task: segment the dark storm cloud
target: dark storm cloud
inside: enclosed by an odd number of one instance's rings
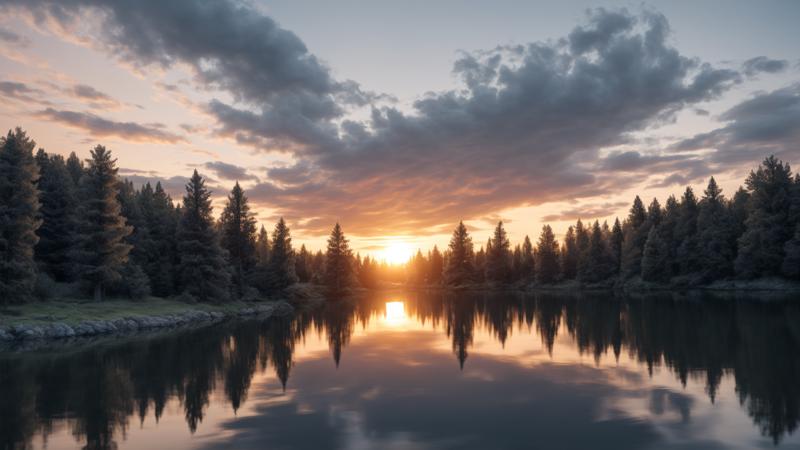
[[[720,164],[736,164],[749,161],[756,161],[772,153],[786,160],[797,160],[800,154],[800,84],[797,84],[765,93],[760,93],[749,99],[742,102],[720,115],[721,120],[727,122],[725,126],[706,133],[702,133],[681,141],[672,146],[673,151],[680,152],[713,149],[710,161]]]
[[[247,172],[247,169],[231,164],[226,163],[219,161],[212,161],[204,164],[205,168],[212,171],[221,179],[233,181],[242,181],[253,180],[258,181],[258,177]]]
[[[96,137],[103,137],[114,136],[132,141],[163,143],[176,143],[184,141],[182,137],[163,130],[163,126],[159,124],[140,124],[132,122],[118,122],[106,119],[90,113],[65,110],[58,110],[50,108],[37,112],[36,117],[86,131]]]
[[[777,60],[762,56],[752,58],[744,62],[742,66],[745,74],[749,76],[753,76],[761,72],[768,73],[777,73],[786,70],[789,66],[789,62],[785,60]]]
[[[586,23],[573,29],[564,39],[463,54],[452,69],[464,84],[462,89],[430,93],[415,102],[410,112],[374,103],[382,96],[364,91],[354,82],[334,80],[328,68],[314,57],[299,38],[253,8],[231,1],[212,2],[135,0],[0,0],[31,11],[35,18],[56,20],[65,30],[78,30],[87,8],[99,13],[100,25],[92,35],[113,54],[137,64],[169,67],[180,62],[194,68],[196,80],[208,87],[228,92],[235,101],[213,100],[206,109],[218,122],[217,133],[260,151],[287,151],[297,163],[296,169],[274,169],[270,179],[249,190],[252,201],[277,208],[291,220],[308,219],[301,224],[305,231],[327,233],[331,221],[339,219],[355,234],[420,233],[507,208],[570,198],[591,197],[642,183],[643,177],[613,178],[600,169],[603,164],[624,163],[601,160],[599,149],[631,142],[630,134],[672,119],[677,112],[715,98],[742,80],[742,74],[681,55],[668,44],[669,23],[661,14],[600,10],[589,11]],[[373,105],[370,119],[360,122],[345,119],[349,107]],[[693,157],[679,154],[669,158],[673,165],[684,159],[694,164]]]

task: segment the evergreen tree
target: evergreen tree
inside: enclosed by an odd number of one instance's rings
[[[343,290],[351,285],[353,272],[352,263],[352,255],[348,241],[343,233],[339,223],[337,222],[334,227],[328,240],[325,264],[325,279],[327,288],[336,293],[342,292]]]
[[[709,181],[708,186],[699,204],[699,210],[697,224],[699,234],[698,243],[700,250],[698,255],[700,268],[701,282],[710,282],[731,275],[733,271],[733,263],[735,255],[735,249],[732,245],[733,224],[721,190],[713,177]]]
[[[87,166],[80,182],[79,231],[78,242],[75,253],[76,267],[81,280],[93,289],[95,301],[102,301],[108,284],[121,280],[121,271],[127,262],[131,246],[126,240],[133,230],[125,221],[118,198],[120,183],[117,175],[116,160],[111,158],[111,153],[104,146],[98,145],[91,152],[91,158],[87,160]]]
[[[41,269],[56,281],[61,282],[66,282],[71,280],[74,273],[71,255],[76,233],[76,218],[75,214],[77,205],[75,187],[68,171],[63,157],[59,155],[49,155],[43,150],[39,150],[36,158],[40,174],[38,185],[41,206],[40,211],[42,223],[38,231],[39,241],[35,248],[36,258]]]
[[[266,266],[269,261],[270,245],[268,233],[262,224],[256,242],[256,254],[257,264],[260,265]]]
[[[700,266],[699,258],[700,248],[697,233],[697,218],[699,210],[697,199],[691,187],[687,187],[679,205],[679,217],[674,234],[674,239],[678,242],[678,247],[676,253],[676,258],[679,262],[679,272],[683,275],[698,273]]]
[[[756,171],[752,171],[745,182],[750,195],[748,206],[748,216],[745,223],[746,229],[744,233],[739,239],[739,253],[735,262],[736,271],[741,277],[750,278],[761,276],[771,276],[779,274],[783,263],[785,243],[792,238],[795,230],[791,227],[789,213],[792,203],[791,194],[793,181],[790,166],[770,155]]]
[[[643,280],[648,281],[665,281],[669,279],[668,260],[668,248],[663,239],[659,236],[658,227],[654,226],[650,228],[643,252],[641,275]]]
[[[300,249],[295,260],[295,272],[298,278],[298,281],[304,283],[309,282],[311,278],[310,267],[310,260],[311,256],[307,250],[304,244],[302,244]]]
[[[529,237],[526,235],[521,249],[522,255],[520,275],[521,275],[521,280],[527,283],[533,279],[535,272],[535,263],[533,247]]]
[[[549,225],[545,225],[542,230],[537,246],[536,255],[536,273],[535,275],[537,283],[548,284],[556,281],[559,273],[558,255],[559,251],[558,245],[553,232]]]
[[[468,233],[465,225],[461,221],[454,231],[449,244],[449,258],[445,274],[445,281],[449,286],[458,285],[470,282],[473,278],[473,245],[472,240]]]
[[[250,212],[248,200],[243,190],[237,181],[228,198],[227,203],[220,218],[221,242],[222,248],[227,251],[228,260],[233,270],[233,282],[239,297],[244,294],[246,277],[256,264],[256,220]]]
[[[622,258],[622,253],[624,237],[622,226],[618,218],[615,218],[615,221],[611,231],[610,242],[610,248],[613,264],[612,274],[619,274]]]
[[[639,275],[641,271],[641,262],[644,246],[649,230],[647,226],[647,213],[639,196],[636,197],[623,227],[623,240],[621,264],[621,274],[625,277],[631,277]]]
[[[443,258],[440,252],[435,244],[434,247],[430,254],[429,258],[428,275],[428,280],[429,284],[433,285],[437,285],[441,284],[443,274],[444,264]]]
[[[148,183],[139,193],[139,202],[148,233],[148,239],[143,250],[144,256],[141,266],[150,281],[151,286],[154,296],[166,297],[175,294],[178,275],[176,271],[180,261],[175,237],[182,214],[176,209],[171,198],[164,190],[160,182],[157,182],[154,191]]]
[[[583,266],[583,271],[579,274],[582,282],[598,282],[607,279],[613,272],[613,260],[611,252],[598,221],[595,221],[591,229],[589,244],[585,257],[586,261]]]
[[[181,290],[197,300],[217,302],[225,301],[230,298],[230,274],[215,230],[210,197],[211,193],[205,186],[205,180],[195,171],[186,186],[186,193],[183,199],[182,215],[178,228],[178,250],[180,261],[178,268]]]
[[[107,288],[111,293],[132,298],[143,298],[151,293],[150,281],[140,265],[146,263],[146,254],[145,250],[151,241],[149,230],[146,224],[139,199],[139,195],[131,182],[125,179],[118,184],[117,200],[120,206],[121,214],[127,225],[132,231],[123,241],[131,247],[127,260],[119,270],[120,276],[108,284]]]
[[[670,274],[675,274],[680,272],[680,265],[677,256],[678,249],[681,243],[676,237],[676,231],[681,218],[681,210],[680,205],[674,195],[670,195],[667,200],[663,211],[663,215],[658,232],[661,239],[666,243],[668,251],[668,268]]]
[[[589,232],[580,219],[576,222],[575,230],[576,252],[576,275],[586,270],[584,266],[587,262],[587,254],[589,246]]]
[[[42,222],[38,217],[40,207],[36,185],[39,173],[33,154],[35,143],[19,128],[13,131],[9,131],[6,137],[0,139],[0,303],[10,303],[26,301],[31,297],[35,285],[36,269],[34,258],[34,247],[38,241],[36,232]]]
[[[517,282],[522,278],[522,251],[521,247],[518,243],[514,248],[511,259],[512,259],[510,273],[511,271],[510,281]]]
[[[71,178],[73,183],[73,187],[77,189],[80,185],[80,181],[84,173],[85,169],[83,161],[77,156],[75,152],[71,152],[69,156],[66,161],[66,167],[69,174]]]
[[[269,285],[272,290],[281,290],[297,282],[297,278],[294,268],[294,252],[291,243],[290,231],[283,218],[281,217],[275,227],[271,248],[269,268]]]
[[[377,286],[377,266],[369,256],[366,256],[364,259],[358,272],[358,276],[359,282],[363,287],[368,288],[373,288]]]
[[[561,254],[561,261],[562,277],[567,280],[571,280],[576,278],[578,269],[579,254],[575,230],[574,226],[569,226],[564,239],[564,243]]]
[[[510,243],[501,220],[495,228],[493,237],[491,240],[491,250],[488,251],[486,257],[486,275],[487,281],[495,283],[506,283],[510,281]]]

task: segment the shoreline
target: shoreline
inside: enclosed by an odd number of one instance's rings
[[[93,319],[74,322],[38,317],[35,319],[42,322],[24,323],[0,324],[0,350],[20,344],[34,342],[38,343],[61,342],[77,339],[105,336],[123,336],[145,334],[156,331],[171,330],[186,327],[212,325],[231,319],[259,317],[265,318],[289,315],[296,309],[285,300],[274,301],[246,304],[238,304],[236,308],[211,305],[202,305],[196,308],[191,308],[198,305],[187,305],[185,311],[161,314],[136,314],[107,319]]]

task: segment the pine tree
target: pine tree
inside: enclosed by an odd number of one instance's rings
[[[430,254],[429,259],[430,263],[428,269],[428,280],[429,284],[433,285],[437,285],[441,284],[443,274],[444,262],[441,253],[435,244],[434,247]]]
[[[589,244],[589,232],[580,219],[576,222],[575,230],[576,252],[576,274],[583,272],[586,270],[584,266],[587,262],[587,255]]]
[[[641,274],[641,262],[644,246],[649,230],[647,226],[647,213],[639,196],[636,197],[623,227],[623,240],[621,264],[621,274],[625,277],[632,277]]]
[[[283,218],[281,217],[275,227],[271,248],[269,270],[269,285],[272,290],[281,290],[297,282],[297,278],[294,268],[294,252],[291,243],[290,231]]]
[[[148,232],[149,240],[144,250],[145,258],[141,264],[150,281],[153,294],[162,297],[170,296],[176,292],[177,278],[176,268],[180,262],[175,239],[181,215],[175,207],[171,198],[164,190],[160,182],[157,182],[154,191],[148,183],[139,193],[139,202]]]
[[[779,274],[783,263],[785,243],[792,238],[795,230],[790,226],[789,213],[792,203],[791,194],[793,181],[790,166],[770,155],[756,171],[751,172],[745,183],[750,194],[748,205],[748,216],[745,223],[746,229],[744,233],[739,239],[739,252],[735,264],[737,273],[744,278],[752,278],[760,276],[771,276]]]
[[[561,261],[562,277],[567,280],[572,280],[576,278],[578,269],[579,254],[574,226],[569,226],[566,233],[561,254]]]
[[[583,271],[579,274],[581,281],[588,282],[598,282],[607,279],[613,272],[613,260],[610,249],[606,241],[598,221],[595,221],[591,229],[589,244],[585,257],[586,261],[583,266]]]
[[[701,282],[707,283],[733,274],[733,263],[735,255],[735,249],[732,245],[733,224],[721,190],[712,176],[709,181],[708,186],[699,204],[699,210],[697,224],[699,234],[698,243],[700,250],[698,254]]]
[[[186,186],[186,193],[183,199],[182,215],[178,228],[178,251],[180,258],[178,269],[181,290],[197,300],[217,302],[227,301],[230,297],[230,273],[215,229],[209,190],[205,186],[205,180],[195,171]]]
[[[495,228],[493,237],[491,240],[491,250],[487,252],[486,259],[486,275],[487,281],[500,284],[510,282],[510,243],[501,220]]]
[[[613,263],[613,268],[612,273],[616,275],[620,273],[620,270],[622,258],[622,253],[624,237],[622,225],[617,217],[611,230],[610,247]]]
[[[36,157],[40,173],[38,184],[39,194],[41,205],[40,211],[42,223],[38,231],[39,241],[35,248],[36,258],[41,269],[56,281],[61,282],[71,281],[74,273],[71,255],[76,233],[76,208],[77,204],[75,188],[68,171],[63,157],[59,155],[49,155],[40,149]]]
[[[646,281],[665,281],[669,279],[668,262],[668,248],[663,239],[659,236],[658,227],[654,226],[650,228],[644,248],[641,271],[642,279]]]
[[[700,250],[697,233],[697,218],[699,210],[697,199],[691,187],[687,187],[679,205],[679,216],[674,235],[674,238],[677,242],[676,258],[679,262],[679,272],[683,275],[691,275],[699,272],[699,257]]]
[[[18,128],[13,131],[9,131],[6,137],[0,139],[0,303],[15,303],[29,300],[33,292],[36,276],[36,268],[34,260],[34,247],[38,241],[36,231],[42,223],[38,217],[40,207],[36,185],[39,174],[33,154],[35,142],[28,138],[25,132]]]
[[[146,263],[146,254],[145,250],[151,241],[149,230],[142,210],[139,195],[130,180],[124,180],[118,184],[117,200],[120,206],[121,215],[132,231],[123,241],[131,247],[127,260],[119,270],[120,274],[118,278],[107,285],[107,290],[114,294],[133,298],[142,298],[151,294],[150,282],[141,265]]]
[[[522,260],[520,273],[521,277],[521,280],[527,283],[533,279],[535,272],[535,263],[533,246],[527,234],[524,239],[521,251],[522,251]]]
[[[304,244],[302,244],[300,249],[295,260],[295,272],[298,278],[298,281],[304,283],[309,282],[311,278],[310,267],[310,260],[311,256],[307,250]]]
[[[262,224],[256,242],[256,254],[257,264],[260,265],[266,266],[269,260],[270,246],[269,238],[268,233]]]
[[[461,221],[454,231],[449,244],[449,258],[444,278],[447,284],[452,286],[467,283],[473,280],[473,247],[472,240],[468,233],[465,225]]]
[[[76,190],[80,185],[80,181],[85,171],[84,163],[73,151],[69,156],[66,161],[66,166],[68,173],[69,173],[73,183],[73,186]]]
[[[125,221],[118,198],[120,182],[117,175],[116,160],[111,158],[111,153],[104,146],[98,145],[93,149],[84,174],[80,181],[79,232],[75,255],[77,272],[81,280],[93,289],[95,301],[102,301],[108,284],[118,281],[122,276],[121,271],[127,262],[131,246],[126,240],[133,230]]]
[[[325,279],[327,288],[335,293],[339,293],[351,285],[353,272],[352,261],[352,254],[347,240],[338,222],[337,222],[334,227],[328,240],[325,264]]]
[[[542,230],[537,246],[536,257],[536,279],[537,283],[548,284],[556,281],[559,273],[558,255],[559,251],[558,245],[550,225],[545,225]]]
[[[219,224],[221,233],[220,243],[223,249],[227,251],[228,260],[233,270],[233,283],[239,296],[244,295],[246,284],[245,280],[256,263],[256,220],[250,212],[248,200],[238,181],[228,197],[227,203],[222,213]]]

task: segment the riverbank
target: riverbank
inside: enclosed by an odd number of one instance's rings
[[[266,317],[290,314],[295,310],[287,301],[247,302],[233,302],[221,304],[186,303],[171,299],[149,298],[141,300],[114,300],[98,303],[82,300],[69,300],[38,302],[0,308],[0,342],[61,339],[142,332],[148,330],[166,329],[192,325],[217,323],[231,318],[257,316]]]

